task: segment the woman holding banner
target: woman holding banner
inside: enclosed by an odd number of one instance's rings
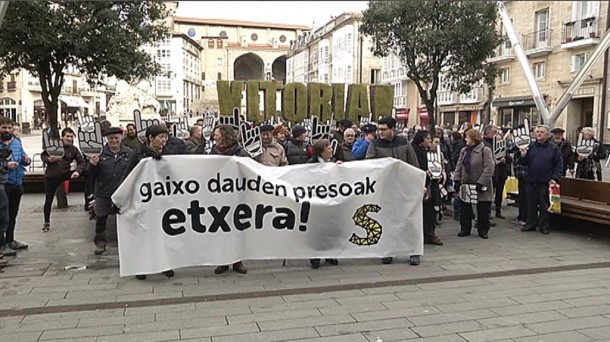
[[[490,207],[494,192],[492,182],[492,177],[494,173],[495,161],[491,149],[483,144],[481,134],[479,131],[472,129],[465,132],[466,147],[462,149],[456,167],[454,174],[454,180],[457,189],[459,184],[461,202],[460,228],[459,237],[467,236],[471,234],[473,214],[473,207],[476,207],[478,222],[478,233],[480,238],[484,239],[488,239]]]
[[[306,163],[319,163],[332,162],[333,154],[333,150],[330,141],[327,139],[321,139],[316,141],[313,145],[313,154],[311,158]],[[310,263],[312,268],[316,269],[320,267],[320,258],[311,258]],[[325,262],[335,266],[338,265],[338,260],[335,258],[326,258]],[[337,161],[337,163],[341,163],[341,161]]]
[[[146,139],[145,144],[142,144],[139,151],[134,151],[136,152],[131,159],[130,162],[125,171],[122,182],[142,159],[150,157],[156,160],[160,160],[164,150],[164,148],[169,138],[169,131],[165,125],[152,125],[145,131]],[[162,273],[169,278],[174,276],[174,270],[167,270]],[[144,274],[139,274],[135,276],[139,280],[145,280],[148,276]]]
[[[213,136],[215,144],[210,154],[214,155],[235,156],[240,156],[245,157],[249,156],[247,152],[238,142],[236,133],[233,127],[229,125],[220,125],[214,129]],[[245,274],[247,273],[247,269],[241,261],[233,263],[233,270],[238,273]],[[215,274],[221,274],[229,270],[229,265],[220,265],[215,270]]]

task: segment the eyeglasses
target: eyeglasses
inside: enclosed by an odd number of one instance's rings
[[[378,128],[379,131],[385,131],[389,130],[389,128]]]

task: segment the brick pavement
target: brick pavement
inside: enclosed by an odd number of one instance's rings
[[[438,232],[445,241],[445,247],[428,246],[420,267],[408,266],[404,257],[391,265],[381,265],[378,260],[342,260],[338,267],[309,268],[307,260],[291,260],[285,268],[280,261],[248,261],[249,274],[243,276],[232,272],[221,276],[213,275],[213,267],[198,267],[178,270],[172,280],[156,274],[145,281],[119,277],[116,242],[112,244],[106,256],[93,256],[93,225],[82,211],[82,194],[70,194],[71,209],[64,211],[53,210],[51,232],[44,234],[40,231],[42,194],[29,194],[24,197],[16,236],[31,244],[30,250],[21,252],[0,275],[0,342],[11,336],[10,341],[159,341],[172,340],[215,341],[375,341],[378,336],[385,341],[419,340],[426,341],[596,341],[610,338],[609,237],[599,231],[584,232],[585,225],[554,231],[547,237],[535,232],[523,233],[503,219],[487,241],[475,237],[457,238],[457,222],[448,218]],[[87,265],[87,270],[63,270],[70,265]],[[507,216],[514,217],[514,209],[508,208]]]
[[[204,341],[374,341],[379,337],[384,341],[610,341],[610,248],[610,237],[599,230],[589,230],[587,224],[575,224],[546,236],[536,232],[524,233],[502,219],[486,241],[475,237],[457,238],[457,223],[448,218],[438,232],[445,242],[445,247],[428,246],[419,267],[408,266],[404,257],[390,265],[383,265],[377,260],[341,260],[339,266],[311,270],[307,260],[292,260],[283,268],[280,261],[247,261],[249,273],[245,276],[230,272],[221,276],[214,275],[212,266],[176,270],[176,277],[169,279],[157,274],[144,281],[119,277],[116,243],[111,244],[107,256],[93,256],[93,225],[82,211],[82,194],[70,194],[71,209],[64,211],[53,210],[51,232],[44,234],[40,231],[42,219],[41,207],[43,199],[41,194],[24,195],[16,236],[30,244],[30,250],[19,253],[0,274],[0,341],[166,341],[181,340]],[[87,265],[85,270],[63,270],[70,265]],[[515,209],[508,208],[507,217],[515,217]]]

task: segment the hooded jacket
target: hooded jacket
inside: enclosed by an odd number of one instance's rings
[[[8,170],[8,179],[6,183],[17,186],[22,185],[25,172],[25,167],[31,164],[24,161],[24,159],[27,155],[27,154],[23,148],[22,142],[18,137],[14,137],[10,143],[9,147],[12,153],[12,161],[18,162],[19,164],[18,168]]]

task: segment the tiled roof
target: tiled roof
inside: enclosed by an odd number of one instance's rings
[[[294,30],[309,30],[312,28],[307,26],[301,25],[284,24],[274,23],[259,22],[247,21],[233,20],[223,19],[210,19],[196,18],[178,17],[174,17],[174,22],[179,23],[185,23],[214,25],[221,26],[239,26],[244,27],[267,28],[272,28]]]

